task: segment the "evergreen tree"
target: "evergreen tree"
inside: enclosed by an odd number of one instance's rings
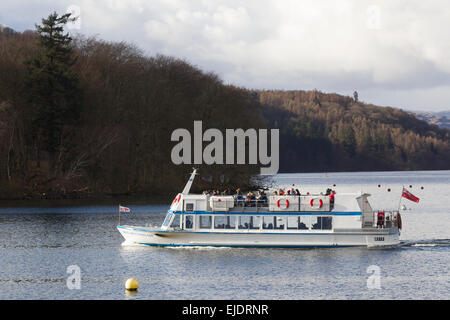
[[[36,149],[48,153],[49,169],[49,175],[57,174],[56,156],[61,159],[61,154],[68,151],[71,147],[71,141],[75,132],[75,127],[79,120],[80,112],[79,85],[76,74],[72,71],[72,67],[76,61],[71,44],[72,40],[68,33],[64,34],[64,24],[75,20],[70,13],[59,16],[55,11],[46,19],[42,19],[42,25],[35,25],[38,35],[38,54],[33,60],[28,62],[28,72],[26,81],[28,92],[28,97],[32,107],[31,114],[31,133]],[[38,154],[38,162],[40,157]]]

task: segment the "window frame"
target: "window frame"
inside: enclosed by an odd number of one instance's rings
[[[193,202],[186,202],[185,205],[185,212],[189,212],[190,213],[194,212],[195,207],[195,203]],[[191,204],[192,206],[192,208],[187,208],[190,207]]]
[[[213,228],[213,222],[212,215],[199,215],[198,219],[199,219],[198,229],[207,229],[209,230]],[[202,224],[202,218],[206,218],[209,217],[209,222],[210,220],[209,227],[203,227]]]
[[[191,214],[187,214],[185,215],[184,216],[184,229],[191,230],[195,229],[194,228],[195,218],[195,216]],[[192,220],[191,221],[192,224],[190,228],[188,228],[186,223],[188,218],[189,216]]]

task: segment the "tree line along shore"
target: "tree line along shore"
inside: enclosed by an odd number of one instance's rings
[[[314,172],[402,170],[450,170],[450,130],[431,125],[400,109],[374,106],[351,97],[317,91],[250,90],[226,84],[214,73],[203,71],[184,60],[162,55],[149,56],[136,46],[123,42],[108,42],[95,37],[71,36],[64,31],[64,26],[73,17],[54,13],[35,26],[37,30],[21,32],[0,32],[0,199],[101,197],[115,195],[172,194],[182,189],[193,165],[174,165],[171,160],[171,133],[178,128],[192,129],[195,120],[202,120],[205,127],[223,130],[229,128],[280,129],[280,172]],[[260,165],[199,165],[200,176],[194,189],[252,188],[262,185],[265,181],[254,181]]]

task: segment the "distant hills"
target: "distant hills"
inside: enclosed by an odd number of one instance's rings
[[[450,169],[450,130],[442,129],[416,117],[415,115],[396,108],[377,106],[356,101],[352,97],[331,93],[324,93],[318,90],[308,91],[288,91],[266,90],[259,92],[259,100],[263,105],[265,118],[271,127],[277,127],[281,129],[280,155],[280,169],[285,172],[334,171],[410,170],[441,169]]]
[[[14,30],[1,24],[0,25],[0,37],[3,36],[11,35],[17,32],[14,31]]]
[[[431,124],[439,126],[441,128],[445,128],[450,129],[450,111],[444,111],[440,112],[414,112],[417,118],[424,120]]]

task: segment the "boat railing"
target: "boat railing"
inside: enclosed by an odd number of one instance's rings
[[[253,207],[260,208],[265,207],[266,209],[269,205],[268,198],[266,197],[259,199],[240,196],[234,196],[235,202],[235,207]]]
[[[331,200],[328,195],[318,194],[309,194],[305,195],[294,195],[268,196],[264,195],[260,198],[256,197],[248,197],[240,195],[234,195],[234,208],[242,208],[242,210],[254,211],[258,211],[258,208],[262,208],[266,209],[271,208],[271,211],[276,206],[280,207],[280,199],[283,200],[286,206],[286,200],[288,200],[292,208],[296,211],[331,211],[334,207],[334,201]],[[282,211],[283,207],[279,209]]]

